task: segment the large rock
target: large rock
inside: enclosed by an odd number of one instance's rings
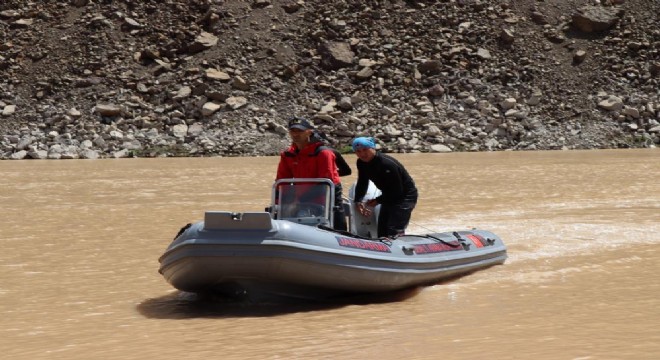
[[[14,160],[20,160],[25,159],[28,153],[26,150],[20,150],[10,155],[9,159]]]
[[[2,112],[2,116],[10,116],[14,114],[16,110],[16,105],[7,105],[3,108]]]
[[[95,108],[95,112],[102,116],[111,117],[121,116],[122,110],[121,106],[116,105],[112,104],[97,104]]]
[[[607,98],[603,100],[598,103],[598,106],[606,110],[611,111],[619,111],[623,109],[623,101],[621,98],[612,95]]]
[[[89,149],[85,149],[80,152],[80,158],[83,159],[98,159],[99,157],[99,155],[97,151]]]
[[[187,135],[188,131],[188,125],[184,124],[178,124],[172,127],[172,135],[175,137],[179,138],[183,138]]]
[[[173,97],[174,100],[179,100],[184,99],[190,97],[192,91],[191,87],[187,86],[183,86],[177,91]]]
[[[448,146],[441,144],[435,144],[430,146],[430,151],[436,153],[447,153],[452,152],[451,148],[448,147]]]
[[[329,41],[322,44],[319,49],[319,54],[321,55],[322,59],[321,63],[324,68],[331,70],[335,70],[346,67],[351,66],[353,63],[355,56],[348,43],[342,42]]]
[[[420,73],[430,75],[435,75],[440,73],[442,68],[442,62],[438,60],[427,60],[418,65],[418,69]]]
[[[210,116],[222,108],[222,105],[214,102],[206,102],[203,106],[201,111],[203,116]]]
[[[241,97],[239,96],[237,97],[230,97],[225,101],[227,105],[233,109],[234,110],[238,109],[246,105],[248,101],[245,97]]]
[[[617,7],[587,6],[577,9],[577,11],[572,17],[572,26],[581,31],[589,33],[594,32],[600,32],[608,30],[616,24],[622,16],[624,12],[623,10]]]
[[[226,81],[230,80],[231,79],[230,75],[225,72],[212,68],[208,69],[207,69],[205,73],[207,78],[215,80]]]
[[[188,48],[188,52],[192,54],[198,53],[213,47],[218,43],[218,38],[214,35],[210,33],[202,31],[195,39],[195,40]]]

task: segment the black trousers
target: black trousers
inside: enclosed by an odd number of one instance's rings
[[[343,206],[342,193],[342,187],[341,183],[335,185],[335,205],[333,211],[333,229],[338,230],[346,231],[347,229],[346,218]]]
[[[408,201],[396,204],[381,204],[378,220],[378,237],[390,237],[404,234],[410,220],[412,211],[417,203],[413,201]]]

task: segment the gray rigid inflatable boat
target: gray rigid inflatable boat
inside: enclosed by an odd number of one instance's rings
[[[443,280],[460,276],[504,262],[507,256],[506,247],[498,236],[488,231],[475,229],[463,231],[417,235],[405,235],[394,238],[374,239],[378,209],[368,218],[358,213],[352,199],[344,199],[343,204],[348,222],[349,231],[335,231],[329,225],[333,223],[334,185],[326,179],[284,179],[274,183],[271,207],[262,212],[206,211],[203,221],[185,225],[160,258],[160,272],[170,284],[181,291],[201,293],[221,293],[229,295],[243,295],[255,292],[286,296],[309,298],[323,298],[342,294],[386,292],[432,284]],[[379,191],[371,185],[366,198],[376,197]]]

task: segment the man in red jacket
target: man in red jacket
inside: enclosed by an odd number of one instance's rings
[[[337,230],[347,230],[345,216],[342,204],[342,188],[335,159],[335,155],[332,149],[325,147],[319,150],[318,148],[324,145],[322,142],[310,142],[314,129],[313,125],[307,120],[302,118],[296,117],[291,120],[288,125],[289,130],[289,134],[292,140],[291,146],[280,154],[280,160],[277,171],[276,180],[284,178],[326,178],[331,180],[335,186],[335,198],[334,221],[333,227]]]

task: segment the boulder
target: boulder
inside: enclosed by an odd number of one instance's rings
[[[605,31],[611,29],[620,19],[624,13],[623,9],[616,7],[588,6],[584,6],[576,11],[572,16],[572,20],[571,25],[577,30],[588,33]]]

